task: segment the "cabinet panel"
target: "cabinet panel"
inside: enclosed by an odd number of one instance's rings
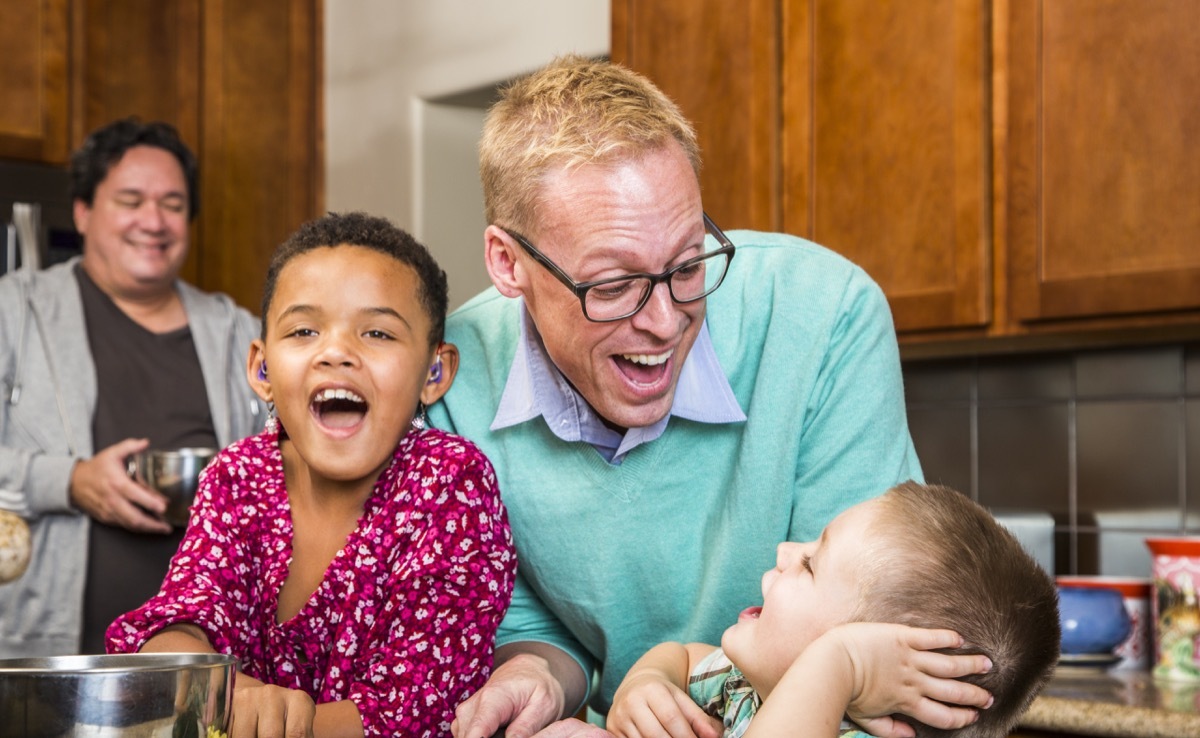
[[[1012,314],[1023,321],[1121,315],[1200,308],[1200,159],[1194,152],[1200,140],[1200,53],[1200,5],[1191,0],[1011,0],[1010,144],[1009,163],[1012,186],[1008,222],[1011,254]]]
[[[159,120],[171,122],[188,145],[196,149],[201,141],[198,116],[200,68],[200,0],[175,0],[168,2],[147,3],[142,0],[81,0],[77,26],[83,62],[74,77],[73,93],[79,113],[74,119],[72,137],[76,144],[80,144],[89,132],[118,118],[135,115],[146,121]]]
[[[783,226],[848,256],[867,270],[886,290],[900,331],[983,326],[990,320],[989,146],[990,132],[986,57],[990,30],[983,0],[920,0],[901,4],[859,0],[814,0],[785,4],[783,56]]]
[[[203,78],[201,126],[204,133],[200,157],[204,210],[201,214],[200,240],[204,247],[200,255],[198,285],[226,292],[257,314],[266,270],[272,252],[297,226],[320,213],[323,187],[320,80],[321,58],[319,0],[286,0],[246,3],[235,0],[205,0],[203,22]]]
[[[722,228],[778,229],[781,225],[778,174],[779,63],[778,2],[771,0],[688,0],[684,2],[637,2],[633,0],[612,0],[612,59],[648,76],[677,103],[696,128],[704,163],[700,182],[706,210]]]
[[[70,6],[67,0],[5,0],[0,35],[0,156],[53,163],[63,163],[69,154],[68,137],[69,104],[68,89],[69,17]]]

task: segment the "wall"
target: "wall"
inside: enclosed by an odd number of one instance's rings
[[[942,482],[966,492],[986,506],[1046,510],[1056,518],[1055,569],[1061,573],[1149,576],[1150,558],[1142,539],[1155,535],[1200,534],[1200,345],[1166,345],[1153,347],[1001,358],[976,358],[931,362],[906,362],[904,368],[910,427],[928,480]]]
[[[449,275],[452,308],[489,284],[482,262],[483,217],[475,151],[483,113],[496,85],[540,67],[558,54],[572,52],[605,57],[610,49],[610,0],[572,0],[568,2],[525,0],[335,0],[325,2],[326,207],[332,211],[357,209],[388,217],[427,245]]]

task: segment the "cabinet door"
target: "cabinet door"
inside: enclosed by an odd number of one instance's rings
[[[1200,308],[1200,67],[1200,4],[1192,0],[1008,0],[1006,43],[1010,62],[1007,168],[1010,185],[1007,214],[1013,316],[1029,323],[1050,319],[1126,316]]]
[[[150,3],[139,0],[77,0],[80,7],[77,27],[83,61],[73,76],[73,93],[79,104],[72,128],[72,140],[78,146],[90,132],[119,118],[135,115],[146,121],[162,120],[172,124],[191,148],[198,150],[200,143],[199,106],[200,102],[199,81],[202,77],[200,54],[201,32],[200,28],[201,0],[167,0]]]
[[[981,327],[992,319],[990,196],[989,14],[987,0],[912,0],[902,3],[881,3],[876,0],[810,0],[784,3],[782,96],[783,230],[805,236],[843,254],[866,269],[886,291],[899,332]]]
[[[323,178],[321,135],[321,80],[322,58],[320,0],[279,0],[248,2],[237,0],[204,0],[201,107],[202,148],[200,154],[204,208],[200,217],[200,255],[198,285],[226,292],[257,314],[266,270],[274,249],[302,223],[322,213]]]
[[[774,0],[671,0],[660,2],[612,0],[612,59],[644,74],[677,103],[696,128],[704,163],[700,178],[705,209],[723,229],[750,228],[775,231],[780,227],[778,171],[778,2]]]
[[[4,0],[0,30],[0,130],[0,157],[56,163],[65,162],[69,154],[68,137],[69,103],[68,90],[69,0]]]

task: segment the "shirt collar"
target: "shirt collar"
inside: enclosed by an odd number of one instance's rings
[[[629,429],[623,434],[609,428],[557,369],[547,353],[535,325],[521,300],[519,307],[521,319],[518,345],[491,429],[496,430],[516,425],[542,416],[553,434],[567,442],[584,441],[596,447],[610,462],[619,463],[626,453],[639,445],[656,439],[664,432],[670,415],[704,423],[742,422],[746,418],[717,359],[706,321],[703,325],[680,373],[669,416],[649,426]]]

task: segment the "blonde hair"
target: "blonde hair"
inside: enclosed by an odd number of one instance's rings
[[[505,87],[486,117],[479,150],[486,220],[531,234],[536,219],[543,178],[553,169],[627,161],[659,149],[673,139],[680,144],[698,176],[701,159],[693,128],[674,103],[645,77],[614,63],[592,60],[576,54],[560,57],[542,69]]]
[[[1008,734],[1049,677],[1059,656],[1060,629],[1055,582],[992,515],[961,493],[946,487],[907,482],[877,498],[878,507],[870,533],[870,559],[860,581],[860,606],[850,620],[901,623],[917,627],[947,628],[960,633],[966,645],[950,653],[984,653],[994,663],[990,672],[962,678],[990,691],[995,700],[991,708],[980,711],[978,722],[955,731],[943,731],[912,721],[918,737],[954,735],[958,738],[1002,738]]]

